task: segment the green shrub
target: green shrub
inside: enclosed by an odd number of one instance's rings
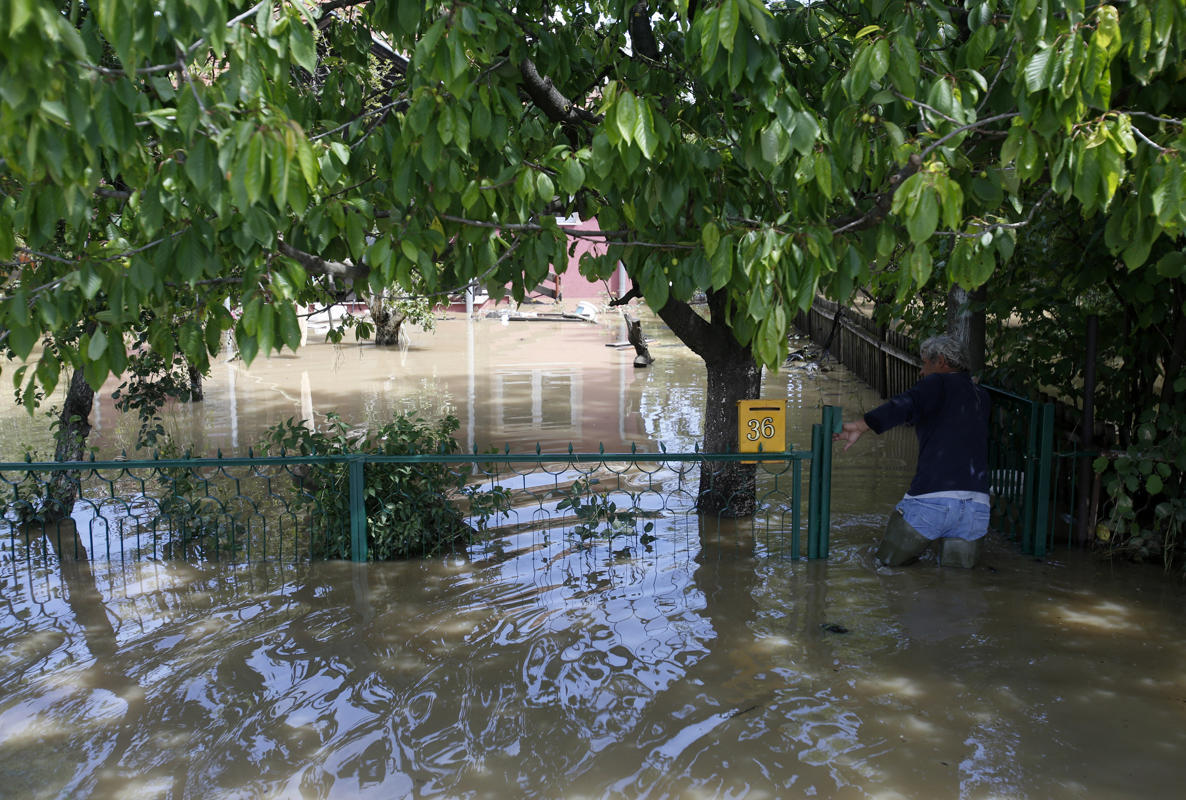
[[[1107,498],[1104,517],[1096,532],[1097,539],[1111,552],[1140,560],[1161,559],[1168,571],[1176,567],[1186,577],[1186,560],[1183,551],[1186,542],[1186,405],[1179,403],[1160,412],[1146,410],[1140,415],[1136,439],[1126,451],[1104,455],[1095,460]],[[1178,389],[1186,390],[1186,378],[1178,378]]]
[[[472,542],[493,514],[508,508],[508,493],[500,488],[484,492],[467,484],[468,464],[451,464],[427,459],[413,463],[367,463],[364,468],[364,487],[368,556],[374,560],[426,557],[454,551]],[[334,455],[361,453],[371,455],[454,454],[460,449],[452,434],[460,427],[457,419],[449,415],[434,424],[413,415],[402,415],[374,430],[353,428],[336,415],[329,414],[324,430],[312,430],[290,419],[271,428],[263,449],[271,454]],[[308,506],[314,526],[314,556],[330,558],[350,558],[349,464],[338,462],[303,466],[292,469],[299,501]]]

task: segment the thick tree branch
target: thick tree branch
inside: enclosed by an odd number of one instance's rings
[[[308,273],[352,281],[365,281],[369,275],[370,269],[367,265],[358,265],[323,259],[315,255],[300,250],[282,241],[278,245],[279,252],[295,261]]]
[[[601,117],[576,106],[556,88],[550,79],[540,75],[536,65],[529,59],[524,59],[520,64],[520,73],[524,82],[524,88],[533,101],[552,121],[573,125],[599,122]]]
[[[637,281],[631,279],[631,288],[627,293],[616,299],[608,303],[608,307],[615,307],[627,304],[631,300],[637,298],[641,300],[643,296]]]
[[[702,317],[687,303],[670,297],[662,308],[657,310],[657,314],[679,339],[694,352],[706,361],[715,360],[711,358],[720,347],[719,335],[714,330],[714,326]],[[726,331],[726,336],[732,339],[732,334]]]

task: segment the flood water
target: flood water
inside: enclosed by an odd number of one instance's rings
[[[1066,549],[1035,561],[998,536],[977,570],[873,568],[870,555],[880,527],[908,482],[913,462],[912,434],[896,430],[835,456],[831,560],[824,564],[769,557],[744,524],[665,528],[651,549],[628,558],[528,531],[474,549],[470,558],[361,565],[338,563],[191,566],[173,562],[65,564],[17,541],[0,550],[0,796],[25,798],[602,797],[1145,798],[1179,796],[1186,748],[1186,591],[1155,568],[1115,565]],[[631,368],[633,351],[604,346],[625,338],[616,316],[597,324],[447,320],[404,350],[315,344],[297,357],[218,365],[203,404],[171,410],[167,426],[198,453],[247,451],[276,420],[337,412],[350,422],[379,421],[399,409],[458,416],[466,446],[549,450],[690,449],[701,434],[703,368],[650,317],[643,322],[657,363],[645,371]],[[787,399],[791,444],[804,448],[822,404],[841,404],[848,419],[879,401],[840,366],[768,374],[763,396]],[[0,408],[0,460],[16,459],[38,434],[37,421]],[[95,435],[101,457],[131,447],[136,432],[104,398]]]

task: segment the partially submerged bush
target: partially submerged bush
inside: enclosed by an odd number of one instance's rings
[[[570,510],[578,521],[572,530],[583,542],[596,538],[605,538],[612,543],[615,537],[637,534],[638,509],[633,506],[621,508],[606,494],[597,493],[593,487],[598,482],[596,478],[576,480],[564,495],[564,499],[556,506],[558,510]],[[651,534],[655,526],[653,522],[646,522],[640,542],[645,546],[657,538]]]
[[[1103,487],[1107,495],[1104,518],[1096,531],[1097,540],[1110,552],[1125,555],[1136,560],[1162,560],[1167,570],[1175,567],[1186,577],[1186,457],[1186,404],[1179,403],[1158,413],[1148,410],[1142,413],[1135,442],[1124,452],[1105,455],[1096,459],[1095,468],[1101,475]],[[1174,388],[1180,392],[1186,391],[1186,378],[1179,378]]]
[[[444,463],[427,458],[411,463],[369,463],[365,466],[364,489],[368,553],[373,560],[425,557],[451,552],[470,544],[492,515],[509,507],[507,493],[501,487],[485,492],[467,484],[468,465]],[[335,414],[328,415],[325,430],[313,430],[290,419],[271,428],[264,449],[271,454],[336,455],[359,453],[370,455],[431,455],[456,453],[460,449],[452,434],[460,427],[457,418],[448,415],[434,424],[413,415],[402,415],[374,430],[354,429]],[[330,558],[351,557],[349,469],[348,463],[315,463],[292,470],[299,488],[299,500],[309,506],[314,522],[314,555]]]

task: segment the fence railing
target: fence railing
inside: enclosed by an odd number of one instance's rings
[[[825,407],[821,422],[813,426],[811,449],[739,454],[693,453],[476,453],[296,455],[72,462],[0,463],[0,529],[14,552],[54,554],[61,558],[123,560],[171,558],[242,561],[431,556],[457,553],[521,530],[572,538],[576,544],[607,543],[617,552],[642,549],[674,529],[704,531],[732,517],[749,526],[765,555],[827,559],[829,549],[831,434],[839,420],[839,409]],[[730,484],[733,495],[715,499],[712,517],[697,510],[702,494],[727,491],[712,483],[721,462],[754,462],[738,468],[753,480]],[[66,484],[72,499],[68,515],[54,514],[50,486]]]
[[[1017,540],[1023,553],[1044,556],[1053,543],[1054,483],[1055,460],[1053,448],[1055,428],[1054,404],[1040,403],[994,387],[987,387],[992,401],[989,446],[989,462],[994,526],[999,530]]]

